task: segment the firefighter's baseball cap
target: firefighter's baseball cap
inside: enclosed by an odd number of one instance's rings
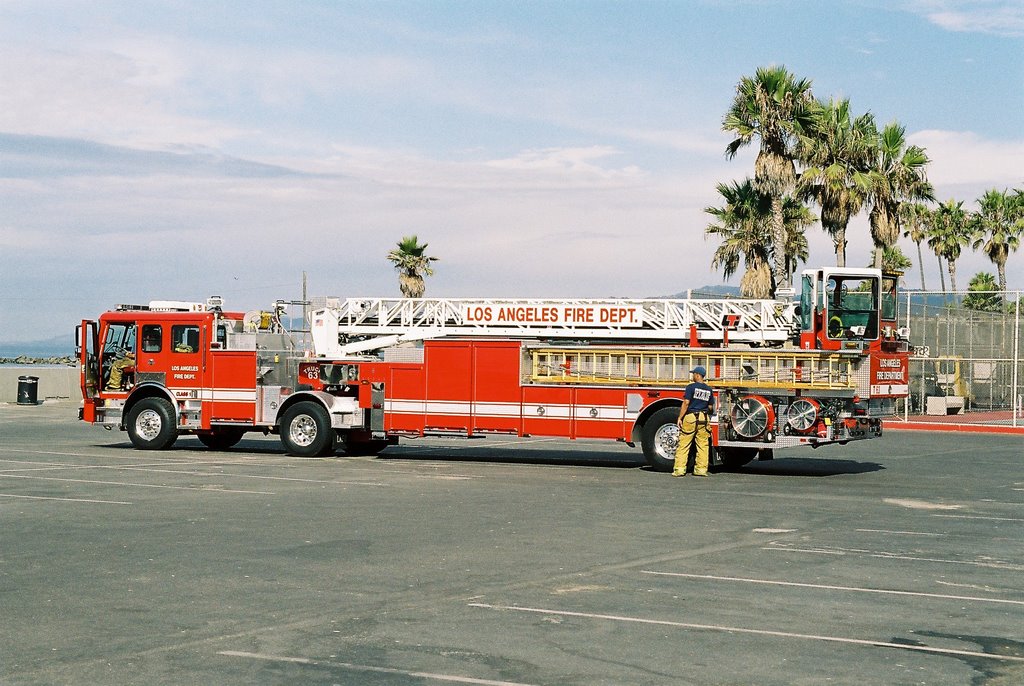
[[[699,375],[703,377],[707,377],[706,367],[698,365],[691,369],[689,373],[694,373]]]

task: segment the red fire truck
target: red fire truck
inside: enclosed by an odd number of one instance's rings
[[[883,416],[895,414],[895,401],[908,395],[908,332],[897,325],[896,277],[872,269],[827,268],[804,271],[800,299],[765,300],[733,299],[563,300],[329,298],[309,316],[313,350],[300,350],[281,324],[282,307],[245,313],[226,311],[219,297],[202,304],[159,300],[144,306],[123,305],[79,325],[77,333],[84,421],[126,431],[137,449],[166,449],[182,434],[193,434],[212,449],[228,449],[250,431],[279,434],[287,453],[302,456],[327,455],[340,448],[351,454],[375,454],[401,437],[510,435],[614,440],[641,445],[646,459],[656,469],[670,468],[678,438],[676,419],[691,367],[703,365],[717,397],[712,422],[713,464],[739,465],[787,446],[840,444],[881,435]]]

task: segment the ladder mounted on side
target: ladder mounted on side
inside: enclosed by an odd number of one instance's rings
[[[652,347],[621,348],[553,347],[529,347],[529,377],[534,383],[553,384],[600,384],[642,386],[685,386],[692,380],[688,371],[699,364],[708,370],[706,382],[714,388],[847,391],[852,395],[857,386],[856,365],[860,355],[838,352],[824,355],[820,351],[784,350],[671,349]]]
[[[377,350],[401,343],[449,336],[649,342],[688,342],[692,346],[716,346],[733,342],[761,346],[779,346],[792,339],[799,327],[795,302],[746,299],[490,299],[326,298],[323,307],[313,310],[310,321],[315,353],[321,357],[342,356]]]

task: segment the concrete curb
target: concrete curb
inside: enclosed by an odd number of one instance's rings
[[[985,424],[962,424],[940,423],[916,422],[895,424],[890,422],[883,424],[885,431],[917,431],[950,432],[987,433],[1010,435],[1024,435],[1024,426],[989,425]]]
[[[48,400],[71,400],[80,398],[81,392],[79,388],[79,372],[77,367],[52,367],[12,366],[2,365],[0,369],[0,402],[17,403],[18,376],[33,376],[38,378],[37,397],[40,402]]]

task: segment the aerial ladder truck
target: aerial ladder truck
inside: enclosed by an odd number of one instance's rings
[[[711,427],[715,464],[738,466],[781,448],[841,444],[882,435],[882,421],[908,393],[908,332],[898,326],[895,277],[870,269],[830,268],[804,271],[800,299],[461,299],[325,298],[309,317],[312,351],[300,350],[281,324],[282,311],[226,312],[218,298],[204,304],[164,302],[120,307],[78,327],[84,421],[125,430],[136,448],[167,449],[180,434],[193,434],[211,448],[229,448],[250,431],[279,434],[287,453],[303,456],[329,455],[340,448],[351,454],[373,454],[403,438],[430,436],[478,437],[497,434],[615,440],[641,446],[648,464],[661,470],[671,467],[678,436],[676,421],[690,368],[704,366],[717,397]],[[130,360],[116,387],[109,382],[116,360]]]

